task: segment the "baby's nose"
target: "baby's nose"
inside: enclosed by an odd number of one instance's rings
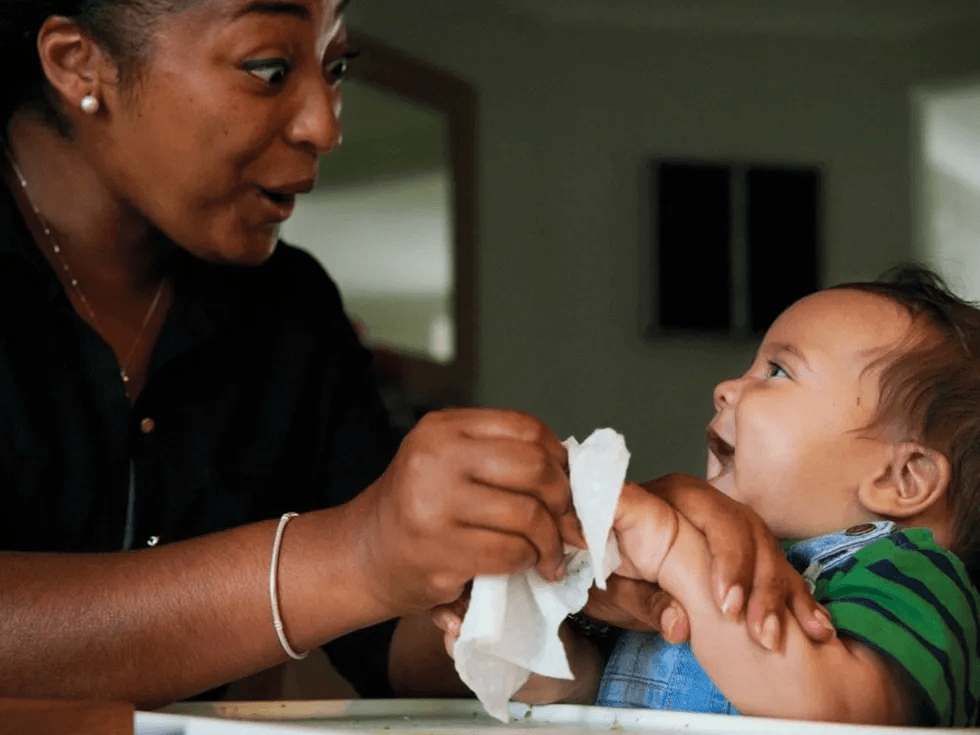
[[[714,389],[713,397],[714,407],[716,411],[721,411],[724,407],[732,405],[737,399],[740,382],[738,379],[729,379],[721,382]]]

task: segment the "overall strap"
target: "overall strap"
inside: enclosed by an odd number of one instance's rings
[[[895,532],[896,524],[891,521],[879,521],[859,524],[839,532],[801,541],[791,546],[787,552],[787,559],[804,577],[812,593],[817,578],[827,572],[832,571],[847,561],[862,548]]]

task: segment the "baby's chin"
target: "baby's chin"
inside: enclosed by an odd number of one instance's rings
[[[711,476],[709,473],[707,480],[710,485],[731,499],[737,502],[747,506],[757,513],[771,530],[773,529],[773,524],[771,520],[767,518],[765,514],[766,508],[761,508],[757,507],[750,501],[743,500],[736,483],[734,469],[730,466]]]
[[[732,467],[722,467],[720,463],[709,460],[706,476],[707,482],[716,489],[733,499],[738,500],[737,490],[734,479],[734,471]]]

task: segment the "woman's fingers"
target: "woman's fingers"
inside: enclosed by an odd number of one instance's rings
[[[678,604],[674,602],[672,597],[655,584],[646,581],[626,578],[614,573],[606,580],[606,591],[593,586],[589,591],[589,598],[583,612],[590,618],[618,627],[632,630],[657,632],[662,630],[663,614],[672,604],[681,614],[677,620],[686,627],[686,615]]]
[[[713,594],[723,613],[732,620],[740,620],[746,601],[745,590],[753,588],[756,568],[756,545],[744,543],[746,539],[751,537],[751,526],[745,522],[741,530],[712,534],[713,538],[705,535],[712,558],[711,578]],[[716,528],[727,523],[734,528],[742,520],[737,516],[707,520],[705,528]]]
[[[778,543],[760,517],[749,508],[732,500],[698,478],[678,474],[664,477],[644,484],[645,488],[665,499],[687,518],[704,535],[712,557],[712,588],[722,611],[733,620],[739,620],[743,611],[751,638],[769,650],[777,650],[781,644],[788,614],[792,614],[809,637],[817,642],[829,639],[834,633],[829,617],[814,600],[800,574],[790,565]]]
[[[686,642],[690,636],[690,625],[686,612],[682,606],[673,599],[668,599],[668,603],[665,607],[660,617],[660,634],[667,642],[675,645]]]
[[[836,635],[828,614],[814,599],[801,575],[788,563],[781,549],[763,526],[756,529],[759,564],[757,564],[756,576],[747,610],[747,620],[752,637],[769,650],[777,650],[780,646],[788,615],[795,617],[801,628],[808,637],[816,642],[826,641]]]
[[[539,445],[508,438],[478,440],[470,439],[461,449],[466,455],[473,480],[483,484],[526,493],[537,497],[556,520],[573,509],[568,476],[561,466],[559,459]]]
[[[472,472],[474,481],[501,489],[514,491],[534,497],[544,506],[556,524],[562,541],[584,549],[586,544],[572,500],[569,481],[566,456],[557,454],[537,444],[531,444],[510,438],[497,438],[478,441],[474,439],[470,448],[473,454]],[[548,579],[553,578],[541,571]]]
[[[539,446],[555,459],[559,467],[563,467],[567,476],[568,465],[567,453],[561,442],[545,424],[536,418],[527,414],[506,410],[482,408],[454,409],[452,420],[458,422],[460,429],[466,436],[480,440],[496,438],[501,439],[512,439],[525,443]]]
[[[789,608],[807,636],[816,642],[826,642],[835,637],[836,632],[829,614],[825,608],[815,602],[801,577],[799,586],[793,586],[789,592]]]
[[[565,541],[581,540],[574,517],[562,445],[542,423],[526,415],[504,411],[467,409],[432,412],[426,415],[406,437],[391,465],[360,502],[374,504],[362,514],[370,530],[364,544],[373,567],[379,570],[381,594],[387,594],[399,614],[416,611],[456,598],[465,582],[480,574],[510,574],[536,565],[543,577],[553,580],[563,575]]]
[[[787,587],[789,580],[787,572],[799,576],[787,562],[775,541],[765,535],[769,533],[764,529],[755,529],[752,535],[757,548],[755,574],[746,610],[746,620],[751,637],[762,646],[771,651],[777,650],[780,646],[786,610]]]
[[[558,526],[546,507],[536,495],[490,487],[474,485],[469,494],[469,503],[459,509],[458,522],[465,526],[525,538],[536,551],[536,567],[541,576],[550,581],[556,581],[564,575],[564,560],[563,545]]]

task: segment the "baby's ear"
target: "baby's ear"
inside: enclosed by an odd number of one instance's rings
[[[951,470],[948,459],[940,452],[914,442],[900,442],[892,445],[887,464],[878,473],[861,484],[858,493],[859,500],[866,509],[878,515],[888,518],[908,518],[922,513],[943,497],[949,482]]]

